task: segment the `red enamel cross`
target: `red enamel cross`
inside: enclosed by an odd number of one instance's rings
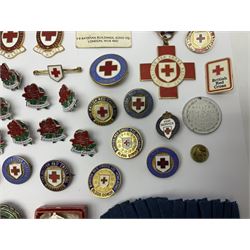
[[[53,68],[53,71],[52,69],[51,74],[55,77],[59,77],[60,73],[59,69],[58,71],[57,68]]]
[[[105,116],[108,112],[104,107],[100,107],[100,108],[97,112],[101,117],[105,117]]]
[[[168,166],[169,165],[169,161],[166,161],[165,158],[161,158],[158,162],[157,160],[157,165],[161,167],[161,169],[165,169],[167,165]]]
[[[215,75],[220,75],[223,70],[224,72],[224,68],[219,66],[218,64],[213,71],[213,73],[217,74]]]
[[[42,37],[45,37],[45,41],[51,41],[52,37],[56,36],[56,32],[55,31],[51,32],[53,31],[43,31],[41,34]]]
[[[56,183],[57,181],[60,177],[61,176],[57,174],[56,171],[53,171],[49,176],[49,178],[53,181],[51,182]]]
[[[112,75],[112,71],[116,71],[117,69],[117,65],[112,65],[112,61],[106,61],[105,64],[106,65],[100,66],[99,70],[100,72],[104,72],[105,77],[106,76],[108,76]]]
[[[14,32],[10,31],[8,32],[3,34],[3,38],[6,39],[7,43],[12,43],[14,38],[17,38],[18,36],[18,32]]]
[[[142,102],[140,98],[137,98],[136,101],[133,102],[133,106],[136,107],[136,110],[140,110],[142,106],[143,107],[144,106],[144,102]]]
[[[19,169],[15,166],[11,169],[11,173],[12,173],[16,176],[19,174],[20,170],[21,169]]]
[[[171,59],[171,55],[172,56],[176,57],[175,46],[158,46],[158,57],[160,61],[159,61],[155,67],[156,70],[154,78],[155,77],[165,85],[164,83],[168,84],[175,81],[180,75],[180,68],[177,62],[176,61]],[[160,86],[160,98],[178,98],[178,91],[177,86],[171,87]],[[183,80],[195,80],[195,64],[190,62],[187,62],[182,64],[184,68],[185,73],[182,80],[181,79],[179,83]],[[145,63],[140,65],[140,75],[141,81],[146,81],[153,80],[152,78],[151,71],[151,67],[152,63]],[[167,81],[160,77],[161,73],[162,74],[166,77],[170,77],[172,73],[173,74],[176,74],[176,77]],[[161,62],[160,57],[163,56],[169,56],[170,58],[168,59],[163,59]],[[160,67],[159,68],[159,64],[162,64],[164,68]],[[172,67],[176,65],[176,69],[172,68]],[[159,86],[157,83],[156,84]]]

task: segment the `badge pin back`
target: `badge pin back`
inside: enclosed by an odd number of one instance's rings
[[[22,96],[25,98],[26,102],[26,106],[39,110],[44,108],[47,109],[50,105],[50,103],[48,101],[48,97],[46,93],[43,88],[37,86],[37,85],[33,83],[29,85],[27,85],[24,89],[24,93]]]
[[[130,91],[129,91],[125,97],[124,102],[124,106],[125,110],[131,117],[138,118],[138,119],[143,118],[147,116],[152,112],[154,103],[153,104],[153,99],[150,93],[147,91],[143,89],[134,89]]]
[[[81,154],[81,156],[90,155],[88,156],[93,157],[96,152],[96,143],[90,137],[88,131],[84,130],[77,130],[74,135],[74,138],[69,141],[72,143],[72,147],[71,151],[74,152]]]
[[[230,58],[225,58],[221,59],[209,62],[206,65],[206,81],[207,93],[210,94],[214,94],[221,93],[229,91],[233,89],[233,78],[231,62]]]
[[[0,67],[0,77],[2,81],[4,87],[10,90],[14,90],[19,89],[20,86],[22,82],[22,78],[21,74],[20,74],[16,71],[12,69],[9,69],[8,65],[5,63],[3,63]]]
[[[191,150],[190,153],[193,160],[200,163],[204,162],[208,159],[209,155],[209,152],[206,146],[199,144],[195,145],[194,145]]]
[[[131,159],[135,157],[140,154],[143,148],[143,138],[141,134],[137,129],[131,128],[122,128],[115,132],[115,133],[112,138],[112,147],[116,155],[121,158],[126,159]]]
[[[63,84],[59,92],[59,101],[63,108],[63,111],[67,112],[71,112],[72,111],[76,108],[78,100],[76,99],[75,94],[74,92],[70,90],[67,86]]]
[[[108,198],[114,195],[119,189],[121,185],[121,174],[118,168],[110,164],[101,164],[94,168],[89,175],[88,184],[90,190],[93,194],[94,195],[99,198]]]
[[[43,185],[48,189],[52,191],[61,191],[67,188],[71,182],[73,177],[73,174],[72,174],[70,169],[62,162],[57,160],[53,160],[45,163],[42,167],[40,173],[40,178]]]
[[[171,139],[179,130],[180,126],[180,122],[178,118],[172,114],[168,112],[165,112],[158,120],[156,124],[156,129],[159,134],[164,137],[168,139]]]
[[[1,55],[8,59],[11,59],[22,53],[26,51],[25,47],[23,45],[25,36],[25,32],[21,31],[16,32],[12,31],[0,31],[0,55]]]
[[[185,40],[187,48],[193,52],[200,54],[206,53],[207,52],[213,48],[215,40],[215,33],[212,31],[191,31],[187,33],[186,40]]]
[[[118,55],[114,54],[107,54],[97,58],[92,64],[90,68],[90,75],[94,82],[103,86],[112,86],[121,82],[126,76],[128,72],[128,66],[126,60],[122,57]]]
[[[37,31],[36,34],[37,45],[34,47],[34,51],[42,55],[47,58],[49,58],[60,52],[64,51],[64,47],[62,46],[62,42],[64,33],[61,31]]]
[[[5,99],[1,97],[0,98],[0,120],[4,121],[5,120],[10,119],[12,118],[11,109],[10,103]]]
[[[148,155],[147,160],[147,166],[149,171],[155,176],[161,178],[167,178],[175,174],[179,167],[179,159],[176,153],[172,150],[168,148],[162,147],[160,147],[155,149]]]
[[[12,205],[6,204],[0,204],[0,219],[21,219],[22,217],[21,213]]]
[[[100,96],[93,99],[88,106],[88,114],[90,119],[96,124],[101,126],[105,126],[110,124],[114,122],[117,116],[117,111],[118,113],[117,107],[115,103],[111,98],[104,96]]]
[[[28,181],[31,176],[32,172],[32,168],[30,164],[23,158],[19,156],[10,156],[12,157],[8,157],[4,162],[2,167],[2,171],[3,175],[7,181],[13,184],[22,184]]]

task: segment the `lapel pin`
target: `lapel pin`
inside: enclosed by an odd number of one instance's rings
[[[4,149],[6,146],[6,144],[3,138],[1,131],[0,132],[0,155],[4,153]]]
[[[76,106],[78,101],[75,96],[75,93],[69,89],[66,85],[63,84],[59,92],[59,96],[60,96],[59,102],[60,102],[62,106],[64,111],[66,112],[73,111]]]
[[[4,120],[3,121],[7,119],[11,119],[12,115],[10,112],[10,105],[4,98],[0,97],[0,120]]]

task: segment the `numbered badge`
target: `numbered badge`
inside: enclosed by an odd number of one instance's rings
[[[44,108],[46,109],[48,108],[50,104],[48,101],[48,97],[43,88],[39,87],[35,84],[34,83],[30,85],[29,85],[24,88],[25,93],[22,96],[25,98],[26,102],[26,106],[39,110]]]
[[[13,32],[15,31],[0,31],[0,55],[4,56],[5,58],[9,59],[13,58],[19,54],[23,53],[26,50],[24,46],[23,45],[25,34],[23,31]]]
[[[59,102],[60,102],[62,106],[64,111],[67,112],[73,111],[77,105],[78,100],[76,99],[75,94],[74,92],[70,90],[67,86],[63,84],[59,92],[59,98],[60,96]]]
[[[178,132],[180,127],[180,123],[178,118],[172,114],[168,112],[165,112],[158,120],[156,124],[156,129],[159,134],[164,137],[168,139],[170,139]]]
[[[64,48],[61,43],[62,43],[63,37],[63,32],[61,31],[37,31],[36,36],[37,44],[34,48],[34,51],[42,55],[47,58],[51,57],[58,53],[63,51],[65,49]]]
[[[23,122],[19,120],[13,120],[7,125],[8,129],[8,134],[11,136],[14,143],[26,146],[26,145],[31,144],[32,144],[32,139],[30,136],[30,134],[28,126]]]
[[[216,61],[208,62],[206,65],[206,77],[207,91],[209,94],[213,94],[220,93],[232,90],[233,88],[233,80],[231,63],[230,58],[223,58],[225,59],[214,60]]]
[[[3,138],[1,131],[0,132],[0,155],[4,153],[4,149],[6,146],[6,144]]]
[[[0,119],[3,121],[7,119],[11,119],[12,115],[10,112],[10,106],[9,102],[7,102],[4,98],[0,97]]]

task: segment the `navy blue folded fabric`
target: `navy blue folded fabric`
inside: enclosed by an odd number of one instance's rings
[[[224,218],[232,218],[232,205],[227,199],[224,203]]]
[[[198,203],[194,200],[187,200],[186,203],[186,218],[200,218],[200,214],[198,206]]]
[[[211,201],[209,201],[206,199],[202,199],[198,201],[199,206],[201,215],[201,218],[212,218],[212,214]]]
[[[232,218],[240,218],[239,208],[236,202],[232,202]]]
[[[177,199],[179,200],[174,200],[173,203],[173,218],[186,218],[185,207],[185,201],[184,203],[182,199]]]
[[[173,218],[173,201],[169,200],[166,198],[157,198],[158,204],[160,210],[161,218]]]
[[[133,204],[136,212],[138,216],[138,218],[152,218],[149,212],[144,200],[138,199],[140,200],[136,200]]]
[[[133,205],[128,201],[121,203],[120,206],[123,216],[123,218],[138,218],[138,216]]]
[[[220,219],[224,217],[223,215],[223,211],[224,207],[222,202],[221,201],[217,199],[218,200],[213,200],[212,203],[212,218],[220,218]]]
[[[150,214],[152,218],[161,218],[161,216],[160,209],[158,204],[157,199],[153,198],[147,198],[149,199],[145,199],[145,202],[148,208]]]
[[[121,208],[119,204],[116,205],[112,208],[109,210],[110,218],[115,218],[113,219],[118,218],[123,218],[123,214]]]

